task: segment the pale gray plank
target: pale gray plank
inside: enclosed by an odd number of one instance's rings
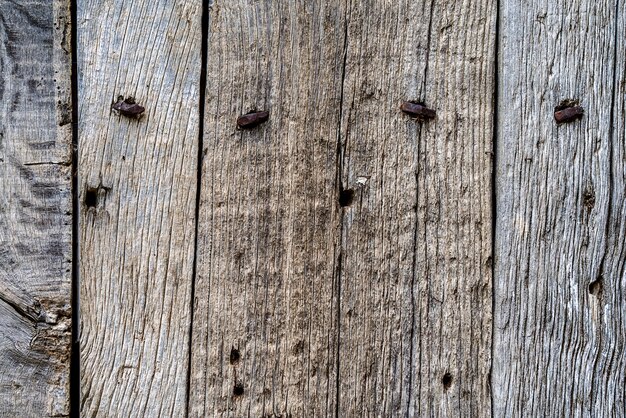
[[[625,415],[624,377],[626,373],[624,314],[625,260],[624,140],[624,29],[626,10],[623,2],[577,0],[568,2],[542,0],[530,2],[501,2],[497,159],[497,197],[493,387],[495,416],[531,416],[604,417]],[[581,121],[557,126],[553,118],[554,108],[564,99],[578,99],[586,111]]]
[[[201,1],[98,1],[78,0],[79,182],[80,216],[81,368],[82,416],[183,416],[185,412],[195,223],[195,206],[199,128],[199,89],[201,65]],[[132,96],[147,109],[141,119],[130,119],[112,112],[111,107],[118,95]]]

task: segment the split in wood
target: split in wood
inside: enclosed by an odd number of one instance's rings
[[[139,105],[135,102],[134,98],[130,97],[124,99],[124,96],[119,96],[117,102],[112,105],[112,108],[117,111],[124,116],[133,118],[141,115],[145,110],[144,106]]]
[[[400,108],[404,113],[421,121],[433,120],[436,116],[436,111],[432,109],[428,108],[424,105],[420,103],[409,101],[403,102]]]
[[[579,106],[577,101],[573,100],[564,100],[560,105],[555,108],[554,117],[557,124],[569,123],[582,118],[584,114],[584,109],[580,106]]]
[[[269,117],[269,111],[254,111],[240,116],[237,120],[237,126],[242,129],[250,129],[255,127],[267,121]]]

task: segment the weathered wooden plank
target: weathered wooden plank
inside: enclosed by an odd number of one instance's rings
[[[69,412],[69,365],[71,334],[71,233],[71,138],[70,25],[69,0],[16,2],[0,0],[0,417],[67,416]]]
[[[624,172],[624,29],[626,10],[623,2],[578,0],[566,2],[540,1],[530,2],[502,2],[501,7],[497,155],[497,199],[493,379],[494,411],[496,416],[621,416],[625,414],[624,378],[626,374],[624,304],[625,227]],[[565,99],[579,100],[586,113],[582,119],[568,124],[556,125],[553,110]]]
[[[331,0],[268,1],[214,1],[210,9],[203,169],[199,220],[198,271],[195,298],[190,404],[190,416],[311,417],[334,416],[336,408],[336,344],[337,302],[336,271],[340,210],[337,200],[337,134],[339,121],[345,25],[344,3]],[[269,121],[251,130],[236,130],[236,118],[254,108],[270,111]]]
[[[78,5],[79,131],[80,266],[81,360],[82,416],[181,416],[185,414],[195,222],[195,202],[199,129],[199,88],[201,65],[201,30],[202,10],[201,0],[113,2],[79,0]],[[132,96],[147,110],[140,118],[129,118],[118,114],[110,108],[119,95]]]
[[[491,181],[496,1],[453,2],[447,1],[382,2],[370,0],[350,4],[341,135],[342,188],[354,191],[353,203],[345,208],[343,219],[339,363],[339,416],[487,416],[491,413],[489,380],[491,337]],[[404,100],[422,101],[437,112],[435,120],[421,123],[400,112],[399,107]]]

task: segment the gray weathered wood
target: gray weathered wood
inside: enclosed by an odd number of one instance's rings
[[[501,2],[497,159],[497,217],[496,224],[493,388],[495,416],[603,416],[625,416],[626,336],[625,272],[626,240],[624,84],[626,6],[624,2],[580,0],[566,2],[543,0],[532,2]],[[582,121],[556,126],[553,116],[554,108],[564,99],[577,99],[586,110]]]
[[[80,266],[81,362],[82,416],[185,416],[195,222],[195,206],[199,128],[199,88],[201,65],[201,0],[112,2],[78,0],[79,132]],[[119,95],[132,96],[147,109],[140,119],[132,119],[116,114],[110,107]]]
[[[346,13],[342,2],[331,0],[270,1],[213,1],[210,11],[204,150],[198,244],[198,273],[195,296],[190,404],[190,416],[311,417],[334,416],[336,411],[337,267],[340,209],[337,203],[337,132],[339,120]],[[235,121],[239,115],[253,109],[270,111],[269,121],[251,131],[237,131]]]
[[[493,0],[469,2],[435,1],[397,2],[352,2],[349,18],[342,121],[342,185],[355,192],[353,204],[345,209],[343,217],[339,362],[339,416],[486,416],[490,415],[491,281],[491,182],[496,4]],[[435,120],[421,124],[398,111],[403,100],[423,101],[438,112]]]
[[[69,366],[71,331],[71,162],[70,17],[68,0],[16,2],[0,0],[0,417],[68,416],[69,412]]]

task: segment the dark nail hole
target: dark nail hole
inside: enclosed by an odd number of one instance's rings
[[[244,388],[242,383],[237,383],[234,385],[233,392],[234,396],[239,396],[243,395],[244,391]]]
[[[98,196],[98,188],[94,188],[88,187],[86,190],[85,194],[85,198],[84,202],[87,208],[94,208],[97,206]]]
[[[238,350],[233,347],[231,350],[230,355],[230,364],[233,365],[237,364],[239,362],[240,358],[240,354]]]
[[[601,278],[598,278],[590,283],[588,287],[589,291],[589,293],[595,296],[599,295],[602,289],[602,285]]]
[[[449,373],[445,373],[442,379],[442,385],[443,383],[444,390],[448,390],[451,387],[453,378],[452,379],[452,375]]]
[[[594,191],[590,189],[586,189],[583,194],[583,203],[586,208],[590,211],[594,206],[595,204],[595,196]]]
[[[345,189],[347,190],[342,190],[340,191],[339,202],[342,207],[344,207],[351,206],[353,202],[355,193],[353,189]]]

